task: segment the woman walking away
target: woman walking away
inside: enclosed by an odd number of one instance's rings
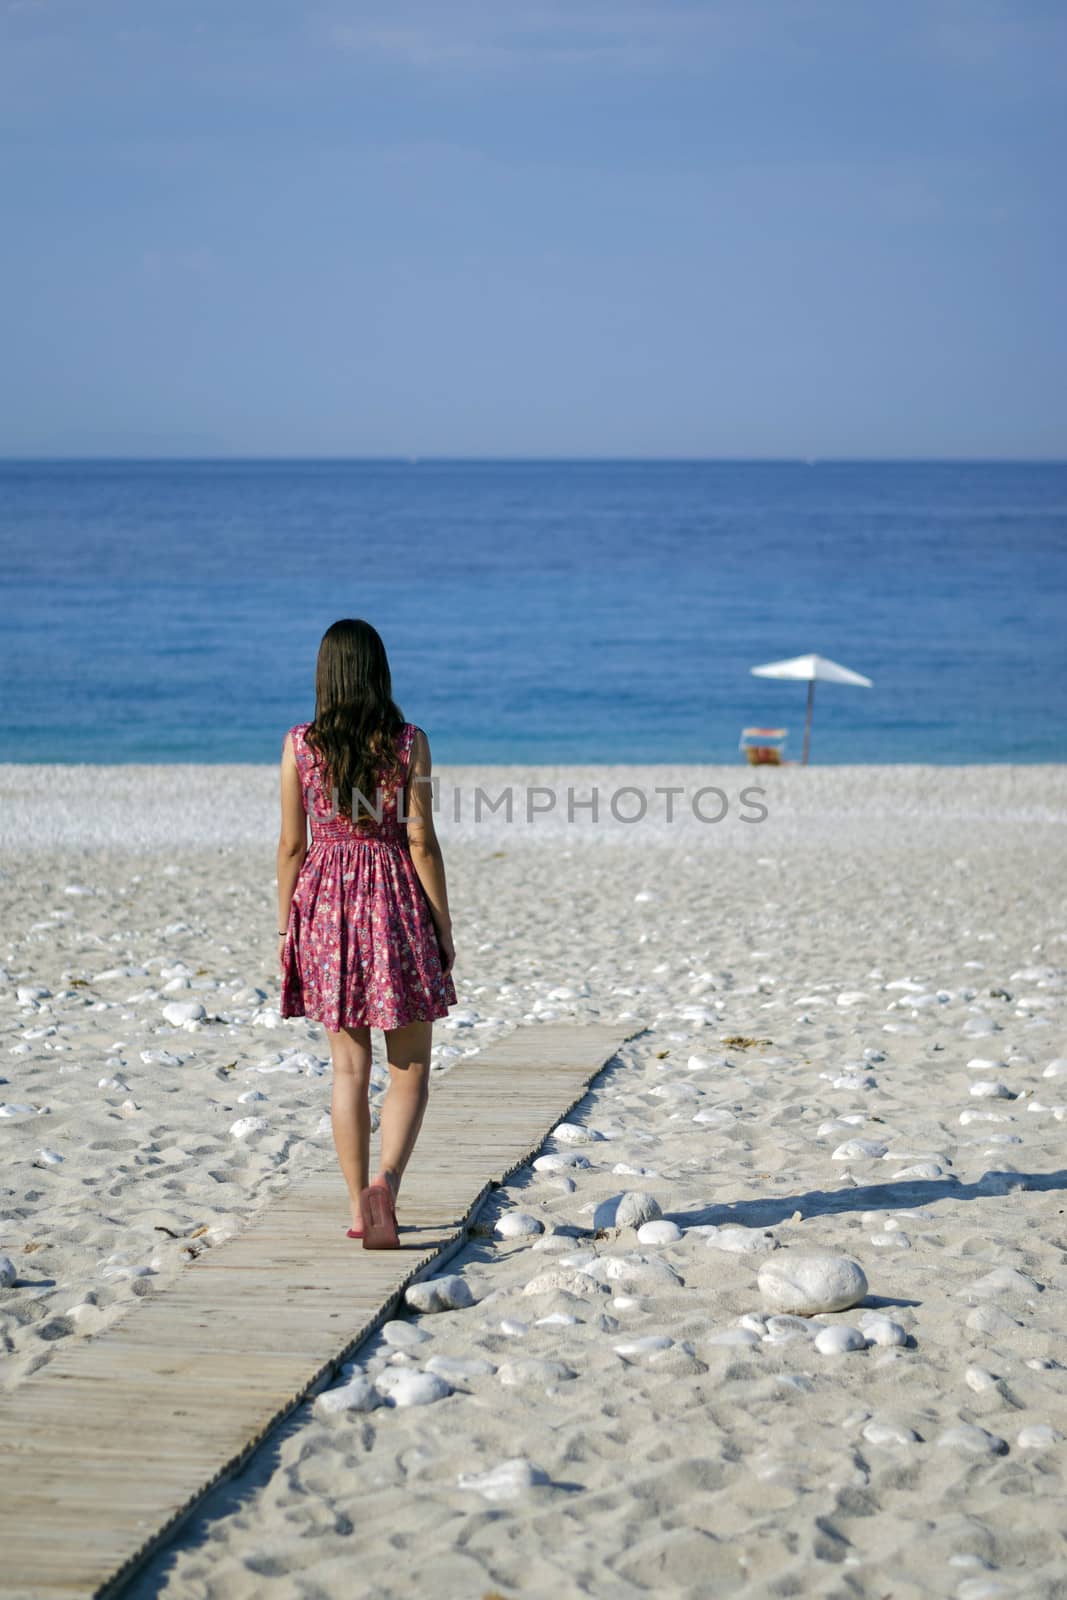
[[[282,1016],[319,1020],[327,1030],[333,1066],[331,1110],[334,1141],[352,1206],[348,1237],[361,1238],[366,1249],[398,1246],[395,1200],[424,1115],[428,1094],[432,1023],[457,1002],[452,975],[454,953],[443,862],[433,823],[430,748],[424,731],[404,720],[392,697],[390,671],[382,639],[367,622],[348,619],[335,622],[322,637],[317,660],[315,719],[292,727],[283,739],[278,880]],[[380,1113],[380,1157],[378,1175],[369,1183],[371,1027],[384,1029],[390,1082]]]

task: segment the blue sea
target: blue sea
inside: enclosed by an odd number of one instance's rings
[[[315,651],[326,626],[343,615],[369,619],[385,637],[401,709],[428,730],[436,760],[452,762],[714,762],[735,760],[742,725],[765,722],[789,727],[788,754],[800,756],[806,686],[751,677],[752,665],[815,651],[873,678],[874,688],[817,687],[811,759],[815,762],[1035,762],[1067,760],[1067,464],[790,462],[225,461],[0,462],[0,544],[4,589],[0,660],[0,760],[19,762],[275,762],[287,726],[313,716]]]

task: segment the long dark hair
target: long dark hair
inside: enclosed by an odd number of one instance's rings
[[[396,741],[405,721],[392,696],[390,668],[383,641],[371,624],[357,619],[342,619],[329,626],[320,643],[316,671],[316,715],[306,732],[306,741],[324,767],[324,789],[336,789],[337,812],[350,818],[355,789],[374,807],[378,785],[388,788],[404,781]],[[361,814],[359,823],[369,820]]]

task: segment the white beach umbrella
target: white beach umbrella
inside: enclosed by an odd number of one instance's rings
[[[809,685],[802,762],[808,764],[814,693],[814,685],[817,680],[866,687],[872,687],[872,680],[815,653],[751,668],[752,675],[764,677],[807,681]]]

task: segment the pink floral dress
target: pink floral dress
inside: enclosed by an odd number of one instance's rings
[[[332,1032],[344,1026],[395,1029],[415,1021],[443,1018],[457,999],[451,975],[444,975],[429,903],[415,870],[398,801],[403,804],[406,792],[382,793],[382,817],[356,830],[350,818],[338,814],[330,818],[332,795],[322,776],[321,757],[306,743],[307,722],[290,728],[312,838],[293,893],[282,958],[281,1015],[319,1020]],[[396,743],[406,778],[417,727],[405,722]]]

